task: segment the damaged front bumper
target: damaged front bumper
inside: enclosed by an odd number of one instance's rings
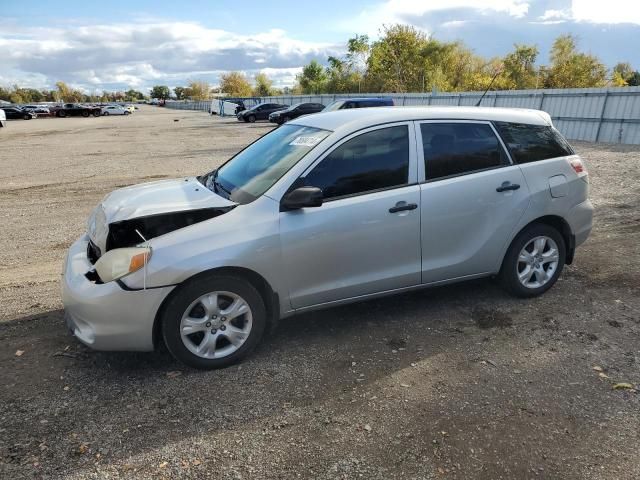
[[[153,351],[153,327],[156,314],[162,302],[175,286],[171,286],[141,290],[125,290],[116,282],[100,284],[88,279],[86,274],[94,268],[87,256],[89,237],[83,236],[71,246],[64,266],[62,282],[62,298],[65,311],[65,318],[70,329],[81,342],[94,349],[112,351]]]

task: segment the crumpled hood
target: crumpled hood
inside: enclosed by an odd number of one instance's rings
[[[105,214],[107,223],[162,213],[209,208],[221,208],[233,206],[235,203],[216,194],[202,185],[195,177],[184,179],[171,179],[139,184],[115,190],[104,198],[101,204]]]
[[[88,221],[88,235],[103,254],[106,250],[107,236],[109,232],[109,225],[117,222],[121,222],[142,217],[150,217],[173,212],[180,212],[201,211],[205,209],[227,209],[237,204],[220,196],[205,187],[194,177],[189,178],[164,180],[140,184],[118,189],[107,195],[93,212]]]

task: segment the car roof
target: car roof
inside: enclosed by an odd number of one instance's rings
[[[462,120],[497,121],[547,126],[552,125],[550,116],[545,112],[538,110],[510,108],[478,107],[450,107],[444,106],[404,107],[398,106],[396,107],[385,107],[350,109],[346,109],[300,117],[289,123],[293,124],[335,131],[339,129],[354,131],[371,126],[386,123],[420,120]]]

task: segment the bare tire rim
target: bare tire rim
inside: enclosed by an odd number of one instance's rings
[[[519,280],[522,285],[527,288],[533,289],[541,287],[548,283],[553,278],[558,266],[559,256],[558,246],[554,240],[546,236],[537,236],[529,241],[523,248],[518,257],[516,268],[516,272]]]
[[[199,357],[207,359],[217,359],[226,357],[237,351],[245,342],[251,332],[252,324],[252,313],[248,303],[241,297],[235,293],[223,291],[214,291],[201,296],[189,305],[182,317],[180,324],[180,334],[183,343],[190,352]]]

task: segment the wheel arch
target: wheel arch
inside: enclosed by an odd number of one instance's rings
[[[568,222],[560,216],[556,215],[546,215],[537,218],[524,225],[513,237],[507,249],[505,250],[501,264],[502,265],[511,245],[520,234],[526,229],[535,224],[540,224],[547,225],[557,230],[562,236],[565,243],[565,248],[566,252],[565,259],[565,264],[570,265],[573,260],[575,249],[575,237]]]
[[[267,312],[267,331],[273,331],[277,325],[280,315],[279,295],[273,289],[269,283],[262,275],[248,268],[228,266],[230,267],[220,267],[207,270],[198,273],[186,279],[175,287],[165,298],[158,309],[155,316],[152,331],[154,348],[158,347],[162,341],[161,320],[162,315],[168,303],[177,293],[180,287],[186,283],[192,281],[209,276],[223,276],[225,275],[239,277],[247,281],[258,290],[265,304],[265,308]]]

